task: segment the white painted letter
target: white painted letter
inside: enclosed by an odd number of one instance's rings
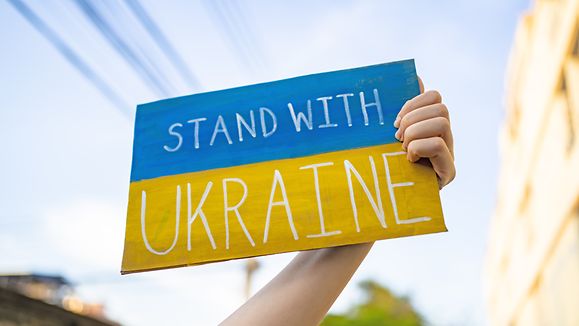
[[[190,123],[193,123],[194,125],[194,148],[197,149],[199,148],[199,126],[200,122],[205,121],[208,119],[206,118],[199,118],[195,119],[189,120],[186,122]]]
[[[175,234],[172,245],[168,249],[164,251],[158,251],[152,248],[148,240],[146,233],[146,196],[146,191],[142,190],[141,207],[141,231],[144,243],[148,251],[154,254],[159,255],[165,255],[173,250],[176,244],[178,239],[179,231],[180,211],[181,201],[181,191],[180,186],[177,186],[176,201],[176,207],[175,230]]]
[[[392,156],[402,155],[406,155],[406,152],[394,152],[392,153],[382,153],[386,174],[386,178],[389,192],[395,218],[397,224],[411,224],[419,222],[428,221],[432,219],[429,217],[417,217],[404,220],[400,220],[398,215],[398,211],[394,192],[394,188],[399,187],[409,186],[413,186],[415,184],[412,182],[404,182],[392,184],[390,173],[387,157]]]
[[[333,165],[333,162],[324,162],[326,163],[321,163],[300,167],[301,170],[308,169],[313,169],[314,181],[317,202],[320,225],[321,232],[318,234],[308,235],[305,237],[312,238],[335,235],[341,233],[341,231],[337,230],[336,231],[326,232],[322,208],[320,192],[319,186],[318,167],[329,166]]]
[[[346,115],[348,126],[351,127],[352,125],[352,121],[349,108],[349,104],[348,97],[351,97],[355,95],[351,93],[347,93],[345,94],[340,94],[336,95],[336,98],[341,97],[343,98],[344,108],[345,113]]]
[[[293,105],[292,103],[288,103],[288,107],[290,111],[295,127],[296,131],[299,132],[301,131],[301,121],[303,121],[306,125],[309,130],[313,130],[312,111],[311,104],[311,100],[307,100],[307,105],[308,117],[306,118],[304,113],[302,112],[298,112],[297,116],[296,116]]]
[[[254,114],[253,110],[250,110],[250,116],[251,126],[249,126],[245,119],[238,113],[236,113],[236,117],[237,123],[239,142],[243,142],[243,138],[241,125],[243,124],[244,128],[248,131],[253,138],[257,137],[256,136],[256,131]]]
[[[317,98],[317,101],[322,101],[323,105],[324,114],[325,120],[325,124],[319,125],[318,128],[326,128],[335,127],[339,126],[335,123],[331,123],[329,113],[328,101],[332,99],[332,98],[333,97],[329,96],[327,97],[323,97]]]
[[[225,123],[222,116],[220,115],[219,115],[216,123],[212,137],[210,141],[210,146],[212,146],[215,140],[216,136],[218,132],[221,132],[226,136],[228,144],[232,144],[232,141],[227,130]]]
[[[168,152],[174,152],[178,150],[181,146],[182,144],[183,138],[181,134],[173,130],[176,127],[182,127],[184,126],[180,123],[175,123],[169,127],[168,132],[171,136],[176,136],[178,140],[178,144],[173,148],[168,147],[170,146],[164,145],[163,148]]]
[[[369,159],[373,176],[376,199],[375,201],[365,182],[350,161],[346,160],[344,162],[347,178],[351,202],[357,232],[360,232],[360,229],[358,219],[358,214],[355,199],[352,181],[352,172],[363,189],[383,229],[387,227],[385,220],[384,211],[382,203],[380,190],[376,168],[372,156],[369,156]]]
[[[225,228],[226,228],[226,249],[229,249],[229,224],[228,211],[234,211],[237,217],[237,219],[242,229],[252,246],[255,247],[255,244],[245,225],[239,212],[239,207],[243,204],[247,197],[247,186],[241,179],[237,178],[227,178],[222,181],[223,186],[224,202]],[[244,191],[243,195],[241,199],[237,204],[233,206],[229,206],[228,201],[227,182],[235,182],[243,186]]]
[[[277,127],[277,119],[274,113],[269,109],[265,107],[260,107],[260,118],[261,122],[262,132],[264,138],[268,138],[270,136],[276,131]],[[271,130],[267,132],[267,128],[265,120],[264,112],[267,112],[271,119],[273,124]]]
[[[364,123],[366,126],[369,125],[369,122],[367,110],[368,107],[374,106],[376,107],[379,119],[379,124],[382,125],[384,124],[383,118],[383,114],[379,96],[378,91],[379,90],[375,89],[373,91],[375,102],[367,104],[365,100],[364,93],[365,92],[359,92],[361,107],[364,119]]]
[[[216,245],[214,240],[210,229],[205,215],[202,209],[202,207],[212,187],[213,184],[210,180],[207,185],[205,190],[195,211],[193,215],[191,215],[192,206],[191,203],[191,187],[190,183],[187,183],[188,203],[188,240],[187,247],[188,251],[191,251],[191,225],[199,215],[200,217],[210,242],[213,249],[216,249]]]
[[[266,217],[266,221],[265,225],[263,242],[264,244],[267,242],[270,222],[271,210],[273,206],[284,206],[287,214],[288,222],[295,241],[299,239],[293,220],[292,214],[286,192],[285,186],[280,171],[275,169],[273,182]],[[277,184],[279,184],[283,200],[274,202],[273,201]]]

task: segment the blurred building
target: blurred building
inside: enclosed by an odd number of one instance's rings
[[[101,326],[118,325],[106,317],[103,304],[88,303],[78,298],[74,293],[72,284],[62,277],[58,276],[39,274],[9,274],[0,276],[0,326],[25,325],[90,325]]]
[[[507,76],[506,103],[506,120],[500,136],[502,158],[495,215],[492,221],[485,276],[490,325],[579,325],[579,39],[579,0],[537,0],[528,14],[521,17],[514,42]]]

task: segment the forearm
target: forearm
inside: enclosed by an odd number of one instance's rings
[[[223,325],[316,325],[320,322],[359,266],[371,248],[373,243],[360,244],[314,250],[302,252],[292,260],[288,266],[262,289],[221,324]]]

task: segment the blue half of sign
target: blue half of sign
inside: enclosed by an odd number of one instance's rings
[[[138,106],[135,127],[131,182],[165,176],[268,161],[306,156],[342,150],[359,148],[395,142],[393,122],[404,102],[420,93],[415,68],[414,59],[397,62],[299,77],[283,80],[163,100]]]

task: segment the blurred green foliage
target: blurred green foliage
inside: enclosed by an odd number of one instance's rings
[[[321,324],[321,326],[371,326],[375,325],[394,326],[417,326],[427,324],[423,318],[414,308],[407,297],[399,297],[394,294],[388,289],[373,281],[363,281],[360,286],[364,292],[365,298],[363,302],[354,306],[345,314],[328,314]]]

